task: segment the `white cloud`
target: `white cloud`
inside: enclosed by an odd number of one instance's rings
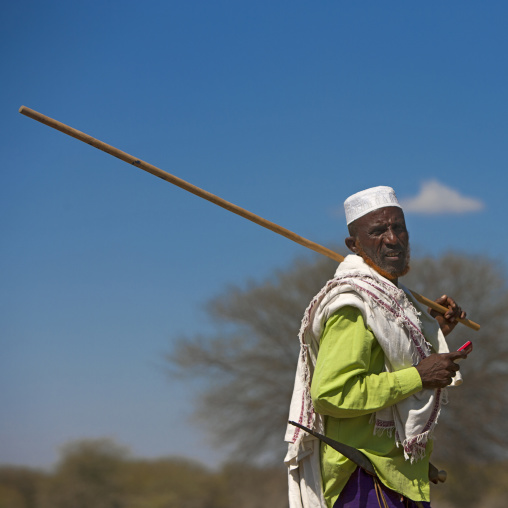
[[[436,180],[431,180],[422,183],[419,194],[413,198],[401,199],[400,202],[405,212],[411,212],[423,214],[437,214],[450,213],[459,214],[477,211],[484,209],[484,203],[480,200],[474,198],[461,195],[458,191],[444,185]]]

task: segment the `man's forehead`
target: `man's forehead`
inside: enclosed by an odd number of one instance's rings
[[[368,213],[361,217],[356,221],[358,225],[363,228],[374,225],[386,224],[396,222],[405,222],[404,214],[401,208],[394,206],[387,207],[383,207]]]

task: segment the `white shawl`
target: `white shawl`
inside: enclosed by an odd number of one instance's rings
[[[323,417],[314,411],[310,395],[310,387],[318,352],[320,338],[329,317],[343,307],[354,306],[360,310],[366,324],[372,331],[385,354],[385,371],[392,372],[411,367],[431,354],[431,347],[438,353],[448,352],[447,344],[437,322],[404,286],[399,288],[369,267],[360,256],[350,255],[339,265],[334,278],[329,281],[310,303],[303,317],[299,336],[301,347],[290,410],[289,419],[324,434]],[[386,431],[391,435],[395,431],[395,443],[402,446],[406,460],[416,461],[425,456],[426,444],[437,422],[441,405],[445,400],[445,390],[430,390],[426,389],[374,414],[374,433],[379,434]],[[321,481],[319,458],[319,441],[305,432],[289,424],[284,438],[289,444],[285,461],[289,469],[289,494],[290,508],[318,508],[325,507]],[[458,385],[463,381],[458,372],[452,384]]]

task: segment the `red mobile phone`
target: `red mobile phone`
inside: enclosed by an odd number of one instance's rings
[[[467,341],[464,345],[459,348],[458,351],[464,351],[468,354],[472,351],[473,347],[473,346],[471,341]]]

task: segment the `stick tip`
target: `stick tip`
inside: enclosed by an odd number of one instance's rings
[[[19,109],[19,111],[18,109],[19,113],[23,113],[26,108],[23,104]]]

